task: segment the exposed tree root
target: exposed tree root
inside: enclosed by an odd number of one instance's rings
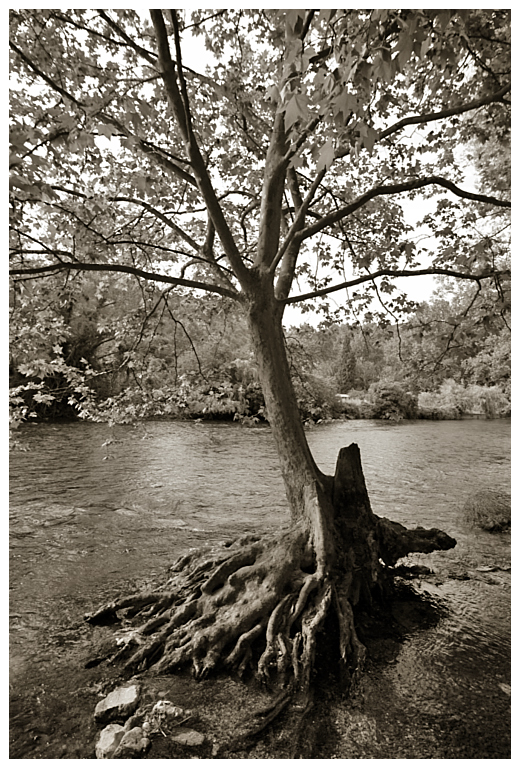
[[[306,512],[301,523],[272,536],[254,535],[191,552],[174,563],[162,588],[133,595],[114,601],[86,618],[93,623],[121,620],[124,631],[111,661],[124,660],[127,670],[134,672],[147,669],[162,674],[190,664],[197,679],[203,678],[218,666],[241,673],[252,668],[261,682],[302,698],[302,709],[307,706],[319,633],[328,615],[334,616],[338,639],[338,659],[349,680],[355,680],[362,668],[366,652],[355,630],[354,609],[358,603],[385,589],[397,560],[412,551],[426,552],[453,547],[456,541],[439,531],[410,530],[371,513],[356,445],[339,459],[331,501],[318,483],[305,491]],[[263,729],[288,703],[284,693],[250,730],[249,735]]]
[[[309,572],[313,565],[313,556],[303,529],[292,529],[274,537],[252,536],[191,553],[172,566],[171,575],[161,590],[136,594],[111,603],[87,618],[91,623],[102,623],[120,618],[128,625],[137,621],[140,625],[138,631],[129,632],[113,660],[128,657],[124,665],[130,670],[140,670],[151,667],[156,673],[163,673],[191,663],[196,677],[203,678],[218,664],[243,672],[252,659],[254,645],[261,637],[264,648],[257,662],[257,675],[266,683],[275,678],[282,684],[290,678],[306,687],[310,674],[317,634],[331,604],[333,587],[330,580]]]

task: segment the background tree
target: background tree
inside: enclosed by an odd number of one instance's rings
[[[487,219],[489,211],[511,207],[501,186],[497,190],[485,174],[471,192],[464,182],[465,162],[456,149],[471,140],[483,119],[507,124],[509,81],[509,11],[323,10],[240,10],[184,12],[152,10],[149,17],[134,10],[15,11],[11,13],[12,96],[12,270],[15,280],[73,272],[126,273],[167,286],[208,292],[236,301],[245,315],[290,507],[290,526],[270,541],[257,535],[214,551],[188,555],[179,562],[167,583],[153,592],[121,598],[91,618],[106,618],[125,608],[145,622],[127,665],[164,671],[190,661],[199,677],[221,662],[244,669],[256,649],[255,667],[262,680],[277,680],[292,690],[308,690],[318,633],[329,613],[337,617],[339,662],[354,675],[364,654],[355,631],[352,609],[385,587],[391,567],[406,553],[454,546],[454,541],[440,531],[409,531],[371,513],[356,445],[341,451],[335,478],[325,476],[315,464],[305,438],[286,354],[282,318],[288,303],[318,300],[342,289],[367,286],[353,301],[362,309],[376,296],[395,314],[408,305],[405,297],[395,294],[392,277],[442,274],[471,281],[500,280],[508,268],[482,253],[468,232],[463,251],[452,247],[448,230],[461,214],[468,223]],[[434,229],[445,224],[445,239],[425,268],[404,219],[399,195],[416,196],[420,190],[441,190]],[[204,74],[183,65],[183,54],[191,33],[202,36],[215,61]],[[305,292],[294,293],[299,280]]]
[[[336,383],[338,392],[342,393],[346,393],[351,390],[357,388],[358,380],[356,362],[356,357],[352,348],[350,328],[345,328],[338,366],[338,371],[336,377]]]

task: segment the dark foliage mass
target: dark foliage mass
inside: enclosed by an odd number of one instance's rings
[[[107,286],[106,278],[78,277],[65,285],[60,278],[13,290],[10,361],[12,417],[50,419],[84,417],[112,421],[131,421],[141,418],[191,418],[232,419],[247,423],[266,420],[265,405],[245,323],[228,299],[198,300],[189,297],[163,296],[159,290],[142,292],[125,276]],[[285,334],[301,416],[308,423],[330,418],[456,418],[468,412],[491,416],[507,415],[510,407],[510,299],[506,291],[500,313],[489,290],[440,285],[432,299],[398,322],[366,322],[362,324],[323,323],[318,327],[308,324],[287,328]]]

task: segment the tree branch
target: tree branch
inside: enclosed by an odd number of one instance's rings
[[[459,197],[505,208],[511,208],[511,202],[498,199],[494,197],[465,191],[450,181],[440,177],[433,176],[428,178],[420,179],[393,185],[382,185],[368,191],[351,203],[322,217],[319,221],[300,231],[295,237],[301,241],[334,224],[350,215],[365,205],[371,200],[377,197],[412,191],[428,186],[437,185],[447,189]]]
[[[154,27],[158,49],[161,72],[169,101],[186,146],[197,182],[198,187],[206,203],[208,212],[212,219],[223,248],[234,272],[241,285],[245,286],[249,285],[251,278],[249,271],[243,262],[221,207],[214,189],[195,137],[191,128],[191,116],[185,112],[189,109],[189,104],[184,102],[178,86],[174,63],[172,60],[165,23],[161,10],[151,9],[150,13]],[[175,34],[178,39],[178,29]]]
[[[511,88],[511,83],[508,84],[496,92],[485,97],[435,113],[429,113],[422,115],[415,115],[403,119],[379,133],[375,141],[379,141],[399,131],[408,125],[421,124],[432,122],[471,111],[495,102],[503,102],[503,97]],[[351,147],[336,151],[335,156],[335,160],[350,154]]]
[[[285,252],[294,239],[295,235],[305,222],[305,217],[309,206],[318,188],[326,173],[326,170],[323,170],[318,173],[305,198],[298,207],[297,214],[282,244],[279,248],[269,268],[270,272],[274,273]]]
[[[425,275],[438,275],[470,280],[477,282],[480,280],[493,277],[499,274],[510,274],[510,270],[491,270],[478,274],[462,272],[445,268],[440,268],[432,267],[423,269],[415,270],[383,269],[376,272],[367,274],[339,284],[285,299],[282,303],[287,304],[298,303],[310,299],[326,295],[342,289],[348,288],[368,282],[380,277],[413,277]]]
[[[167,216],[145,201],[128,196],[113,196],[106,199],[112,202],[126,202],[140,206],[162,222],[192,247],[196,251],[202,253],[204,246],[199,244],[187,233],[179,227]],[[52,185],[52,189],[66,193],[87,200],[88,198],[86,194],[57,185]]]
[[[77,106],[82,107],[84,106],[70,93],[56,83],[29,59],[25,54],[14,42],[10,41],[9,44],[11,48],[28,67],[37,75],[46,82],[49,86],[63,97],[68,99]]]
[[[401,120],[383,131],[378,135],[378,140],[383,139],[408,125],[425,123],[440,120],[449,117],[462,114],[492,103],[502,101],[502,97],[511,89],[511,83],[508,84],[496,92],[486,97],[480,98],[459,106],[447,109],[437,113],[431,113],[423,115],[412,116]]]
[[[276,286],[275,293],[277,299],[282,300],[286,299],[289,295],[293,280],[297,261],[300,249],[300,243],[293,240],[283,256]],[[297,217],[304,204],[298,180],[298,177],[294,167],[289,167],[287,174],[287,180],[292,199],[295,213]]]
[[[125,126],[116,119],[100,111],[96,115],[101,121],[116,128],[127,138],[135,141],[143,153],[149,155],[160,165],[164,168],[188,183],[192,186],[197,188],[197,182],[194,176],[189,173],[171,159],[173,156],[169,153],[162,153],[161,148],[154,148],[149,142],[134,134]]]
[[[91,117],[97,116],[100,121],[115,128],[123,134],[126,138],[135,140],[141,151],[151,156],[163,167],[181,178],[196,187],[197,183],[195,178],[180,166],[164,156],[159,151],[150,148],[149,144],[144,140],[134,134],[125,126],[121,122],[100,110],[95,115],[91,113]],[[51,78],[47,75],[28,57],[14,43],[9,42],[11,47],[28,67],[54,90],[62,96],[68,99],[79,108],[85,111],[87,107],[69,92],[60,86]]]
[[[150,64],[154,67],[156,67],[157,57],[151,52],[139,45],[133,40],[127,34],[116,22],[109,17],[105,10],[99,9],[95,9],[99,15],[106,23],[110,27],[116,31],[121,37],[126,45],[130,47],[146,60]]]
[[[285,158],[287,147],[287,138],[284,121],[284,113],[277,113],[274,119],[269,146],[265,160],[260,211],[260,219],[257,250],[254,266],[269,271],[276,258],[279,246],[280,228],[285,179],[288,162]]]
[[[214,284],[184,279],[147,271],[127,265],[116,264],[75,262],[61,262],[56,264],[34,267],[15,268],[9,270],[9,275],[18,277],[42,275],[63,271],[119,272],[133,275],[144,279],[176,286],[188,287],[214,293],[239,300],[240,293]]]

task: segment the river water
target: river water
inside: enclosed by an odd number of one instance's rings
[[[89,424],[35,425],[24,427],[21,437],[29,450],[12,454],[10,465],[10,539],[11,685],[16,689],[45,668],[47,690],[52,684],[52,648],[45,642],[56,623],[79,622],[82,615],[116,593],[126,582],[161,573],[186,548],[252,531],[275,529],[287,516],[283,485],[269,428],[247,428],[227,423],[153,422],[138,427]],[[488,706],[500,710],[507,696],[510,647],[510,535],[474,531],[462,520],[461,506],[477,488],[510,489],[510,421],[467,420],[392,424],[368,421],[333,422],[310,430],[307,437],[320,468],[332,475],[339,448],[354,442],[360,446],[365,476],[374,512],[409,526],[440,527],[459,541],[454,551],[413,558],[449,575],[439,583],[422,585],[445,609],[440,623],[421,638],[420,649],[413,637],[402,649],[401,684],[406,688],[407,669],[414,706],[435,708],[435,681],[428,670],[435,670],[447,680],[460,678],[466,667],[486,671]],[[50,751],[32,754],[28,744],[19,745],[17,756],[57,756]],[[424,667],[419,685],[416,678],[418,663]],[[472,686],[477,672],[468,677]]]

